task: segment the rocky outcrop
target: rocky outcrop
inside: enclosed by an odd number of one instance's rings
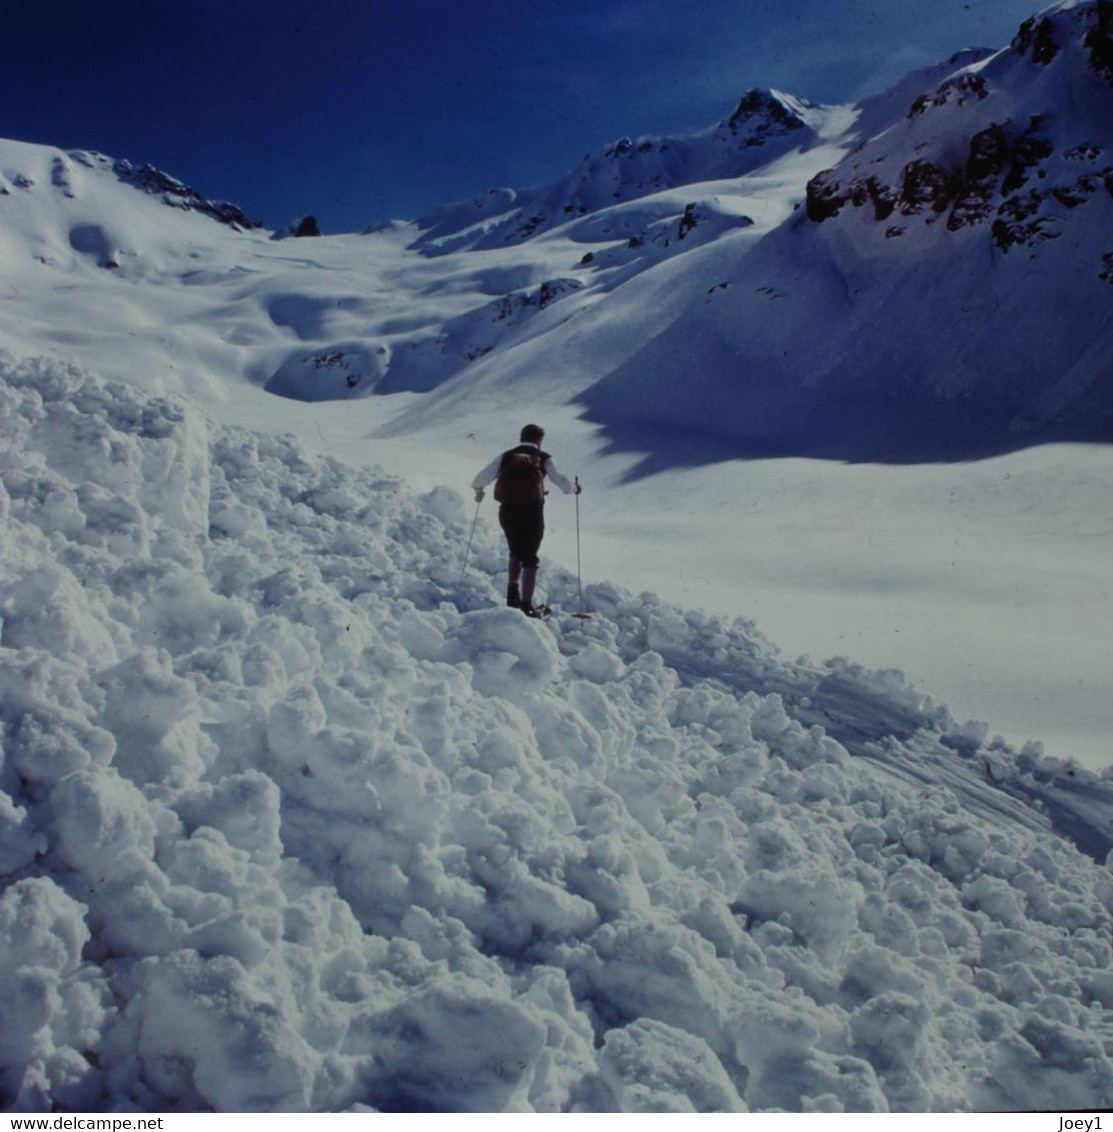
[[[821,223],[838,215],[847,204],[859,209],[869,207],[876,221],[888,220],[897,209],[905,218],[921,214],[932,216],[946,212],[962,194],[964,209],[971,207],[973,198],[963,195],[965,184],[962,170],[948,168],[924,159],[915,159],[904,166],[895,184],[889,184],[875,174],[840,181],[837,170],[825,170],[810,181],[806,189],[806,214],[812,222]]]
[[[821,172],[811,179],[806,186],[806,213],[809,219],[816,223],[822,223],[838,215],[842,208],[851,198],[852,191],[857,190],[858,199],[864,202],[867,180],[855,181],[844,187],[837,170],[829,169]]]
[[[929,161],[917,159],[904,166],[898,190],[898,200],[901,213],[908,217],[926,212],[940,214],[947,210],[958,195],[962,184],[962,175],[959,170],[949,169]]]
[[[238,206],[229,202],[207,200],[196,191],[175,178],[148,164],[137,166],[126,160],[112,161],[111,169],[118,179],[151,195],[160,196],[166,204],[187,211],[195,211],[209,216],[226,225],[247,230],[263,228],[263,221],[249,218]]]
[[[1020,245],[1032,249],[1061,233],[1065,219],[1088,202],[1113,189],[1113,168],[1103,150],[1113,147],[1108,127],[1113,105],[1103,107],[1101,91],[1085,73],[1087,69],[1113,81],[1113,0],[1058,9],[1025,22],[1002,57],[958,71],[935,89],[914,99],[902,127],[876,135],[835,168],[815,176],[806,188],[806,215],[815,223],[827,223],[849,208],[886,223],[886,236],[907,232],[907,221],[917,218],[952,234],[985,225],[1002,253]],[[1070,130],[1064,129],[1060,108],[1017,97],[1031,75],[1029,68],[1058,69],[1064,89],[1087,90],[1085,116],[1071,118]]]
[[[1090,67],[1113,85],[1113,0],[1098,0],[1093,7],[1082,11],[1079,18],[1089,21],[1091,25],[1084,36],[1083,45],[1088,54]],[[1062,36],[1054,13],[1031,17],[1023,23],[1011,45],[1012,49],[1038,65],[1047,65],[1054,61],[1062,49]]]
[[[935,92],[918,96],[914,101],[908,113],[910,118],[923,114],[933,108],[938,108],[950,105],[961,106],[972,100],[980,101],[988,97],[988,93],[985,78],[976,73],[961,73],[939,86]]]
[[[771,139],[785,136],[804,129],[806,124],[798,113],[794,112],[786,102],[769,90],[753,89],[743,96],[734,112],[724,125],[733,136],[741,138],[743,145],[749,147],[762,145]]]
[[[1034,16],[1022,23],[1010,46],[1019,54],[1030,56],[1033,62],[1040,65],[1046,65],[1053,61],[1061,49],[1056,37],[1054,21],[1048,15],[1041,18]]]
[[[905,218],[922,217],[929,221],[945,216],[945,228],[952,233],[989,221],[994,241],[1001,250],[1054,238],[1055,219],[1046,213],[1050,204],[1071,211],[1105,191],[1113,195],[1113,166],[1101,162],[1103,151],[1097,145],[1081,144],[1059,153],[1041,133],[1041,119],[1035,116],[1018,135],[1010,125],[994,123],[973,135],[968,144],[966,160],[962,165],[947,165],[919,157],[905,164],[892,185],[875,173],[842,179],[839,170],[827,170],[813,178],[806,189],[806,213],[813,222],[822,223],[838,215],[848,205],[856,209],[869,209],[875,221],[887,221],[895,211]],[[1059,169],[1049,170],[1053,158],[1058,166],[1070,160],[1083,166],[1077,175],[1066,177]],[[903,229],[890,229],[888,235],[898,234]],[[1034,177],[1039,187],[1030,184]]]
[[[321,234],[316,217],[312,215],[308,215],[303,217],[299,220],[294,228],[292,235],[297,238],[314,237],[320,237]]]
[[[560,299],[581,289],[584,285],[578,280],[563,278],[544,281],[537,290],[524,290],[512,292],[501,297],[489,305],[491,321],[517,323],[523,315],[528,316],[531,312],[543,310]]]
[[[1013,161],[1012,150],[1003,128],[995,123],[971,138],[967,161],[962,173],[961,186],[952,206],[947,222],[948,229],[953,230],[985,220],[993,210],[993,200],[1000,177]]]
[[[1087,34],[1084,43],[1090,55],[1090,64],[1093,70],[1113,85],[1113,0],[1097,0],[1095,24]]]

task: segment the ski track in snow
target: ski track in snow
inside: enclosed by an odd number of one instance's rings
[[[6,1110],[759,1111],[1093,1110],[1113,1105],[1113,881],[1099,851],[1108,847],[1113,781],[1027,750],[1018,753],[951,717],[892,673],[784,662],[751,624],[710,617],[602,584],[586,588],[592,620],[575,621],[576,579],[548,563],[542,578],[557,615],[544,626],[498,605],[502,547],[480,526],[469,571],[460,577],[469,516],[460,497],[445,487],[418,496],[395,477],[311,456],[295,440],[212,424],[194,406],[48,362],[0,361],[0,618],[0,871],[0,1090]]]

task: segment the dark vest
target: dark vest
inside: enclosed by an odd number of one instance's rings
[[[495,497],[503,507],[509,507],[515,510],[525,510],[542,509],[544,502],[544,490],[545,466],[550,458],[548,454],[533,445],[524,443],[503,453],[500,463],[499,478],[496,482]],[[526,455],[537,460],[539,464],[540,479],[534,482],[536,494],[528,498],[520,498],[520,492],[516,491],[504,496],[502,489],[502,477],[509,459],[518,454]],[[522,482],[518,479],[513,479],[514,485],[518,488]]]
[[[521,444],[516,447],[504,453],[502,458],[504,462],[506,457],[516,453],[537,454],[541,462],[542,472],[544,475],[544,469],[547,462],[551,458],[549,454],[539,449],[535,445],[525,444]]]

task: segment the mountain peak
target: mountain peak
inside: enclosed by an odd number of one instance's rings
[[[769,137],[779,137],[807,127],[800,110],[807,104],[774,90],[761,88],[751,88],[740,100],[735,110],[725,124],[733,135],[744,134],[747,139],[746,144],[763,144]]]
[[[803,147],[817,134],[824,108],[776,90],[754,87],[745,93],[729,117],[695,135],[658,135],[624,136],[586,155],[576,167],[552,183],[526,190],[493,190],[471,201],[440,208],[417,222],[423,233],[415,245],[431,255],[471,248],[493,248],[519,243],[573,220],[686,185],[739,178],[796,147]]]

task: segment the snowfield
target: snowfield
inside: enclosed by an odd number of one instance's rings
[[[609,585],[587,586],[591,621],[576,620],[577,579],[548,562],[541,577],[558,615],[543,625],[499,606],[503,549],[488,523],[479,523],[468,570],[461,572],[471,510],[447,487],[417,495],[395,476],[312,455],[294,439],[216,424],[193,405],[47,361],[1,361],[0,716],[5,721],[0,779],[0,1085],[5,1110],[224,1111],[923,1111],[1109,1108],[1113,1102],[1112,777],[988,739],[985,725],[960,723],[893,672],[785,661],[751,624],[699,614]]]

